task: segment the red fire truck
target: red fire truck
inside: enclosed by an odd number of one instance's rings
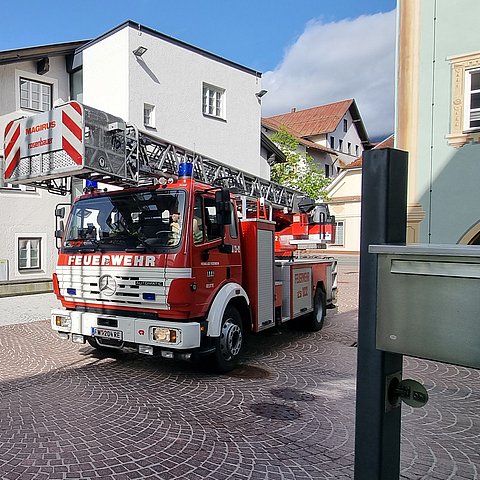
[[[87,192],[73,202],[64,226],[65,208],[56,208],[59,248],[58,264],[53,278],[54,290],[64,308],[52,310],[51,326],[62,338],[81,344],[87,342],[95,348],[133,348],[142,354],[184,359],[205,358],[223,373],[235,367],[247,332],[259,332],[291,320],[303,321],[312,330],[322,329],[327,307],[335,308],[336,298],[336,261],[330,257],[307,259],[296,254],[301,247],[319,248],[334,235],[333,222],[324,206],[317,207],[298,192],[248,174],[140,131],[118,118],[74,101],[48,112],[12,122],[6,127],[5,138],[6,180],[11,183],[28,184],[65,194],[70,193],[72,178],[87,180]],[[102,191],[92,181],[123,187],[115,191]]]

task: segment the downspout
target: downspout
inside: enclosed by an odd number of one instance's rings
[[[428,243],[431,243],[432,227],[432,213],[433,203],[432,199],[433,187],[433,172],[434,150],[434,129],[435,117],[434,113],[435,107],[435,84],[436,62],[436,44],[437,10],[437,0],[434,0],[433,34],[433,39],[432,54],[433,58],[432,63],[432,76],[431,80],[432,84],[431,95],[431,114],[430,137],[430,148],[429,159],[430,163],[429,184],[429,206],[428,229]]]

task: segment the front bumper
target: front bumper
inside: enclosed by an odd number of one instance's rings
[[[200,347],[201,337],[200,322],[177,322],[100,314],[59,309],[54,309],[51,314],[51,328],[56,331],[64,338],[70,338],[93,337],[98,330],[105,331],[121,332],[121,343],[152,346],[178,350],[196,349]],[[154,340],[154,332],[156,328],[176,330],[175,342]]]

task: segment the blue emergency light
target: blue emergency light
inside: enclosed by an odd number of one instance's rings
[[[86,185],[84,186],[88,189],[92,188],[96,188],[98,187],[98,183],[95,181],[90,180],[86,180]]]
[[[187,163],[180,163],[178,173],[179,177],[192,177],[193,175],[193,163],[189,162],[185,162]]]

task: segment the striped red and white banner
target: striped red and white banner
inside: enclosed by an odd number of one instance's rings
[[[20,158],[20,136],[21,126],[19,121],[12,121],[7,124],[5,131],[5,172],[4,176],[7,181],[12,173]]]
[[[51,111],[10,122],[5,128],[5,179],[14,181],[19,175],[15,170],[19,163],[41,154],[62,151],[70,157],[73,165],[82,166],[84,161],[83,134],[83,106],[77,102],[70,102]],[[49,168],[55,170],[55,163],[48,162]],[[37,172],[39,177],[48,172]],[[32,173],[29,178],[36,176]],[[51,169],[48,173],[52,173]]]
[[[62,123],[63,127],[62,138],[62,148],[72,159],[77,165],[82,165],[83,159],[83,110],[81,105],[77,102],[70,102],[62,107]]]

